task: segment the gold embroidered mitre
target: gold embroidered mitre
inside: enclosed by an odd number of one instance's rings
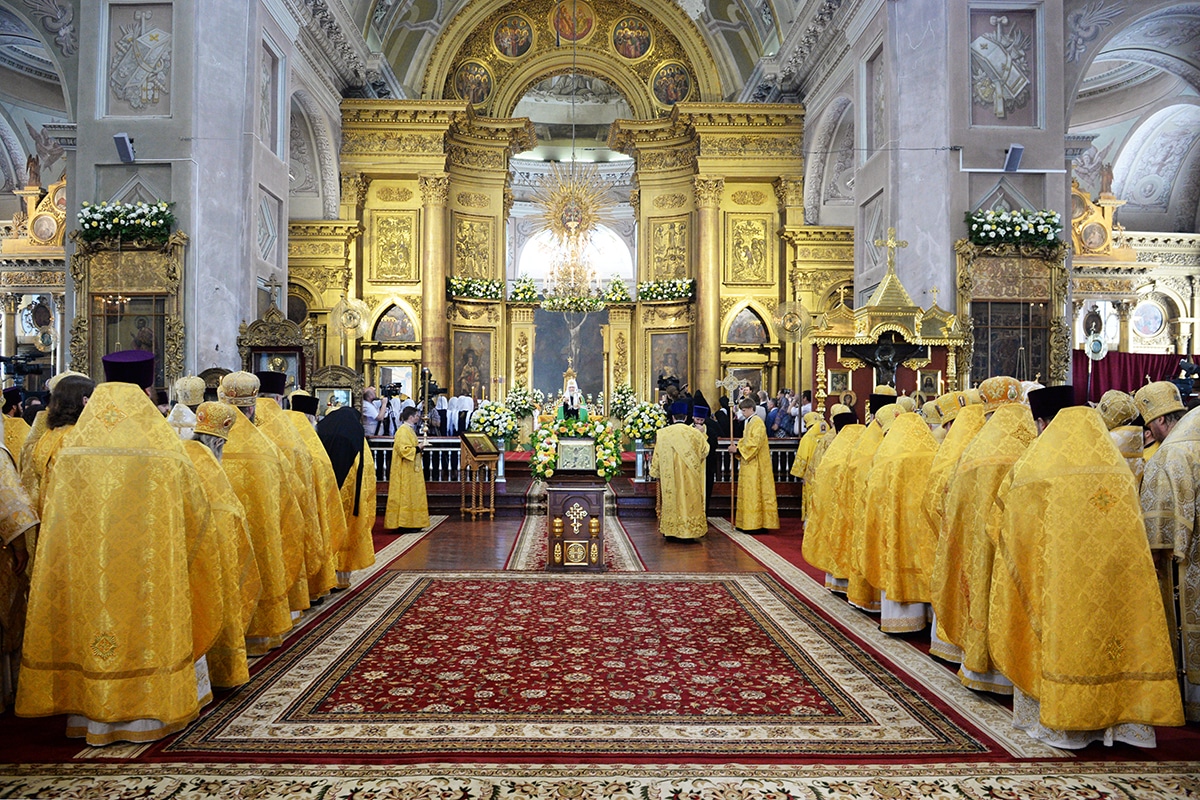
[[[978,388],[969,388],[964,393],[967,405],[973,405],[982,404],[983,402],[981,394]]]
[[[852,413],[852,409],[847,405],[840,403],[834,403],[830,409],[830,419],[840,414],[848,413]]]
[[[906,395],[897,397],[896,403],[904,412],[914,412],[917,410],[915,398]]]
[[[1129,424],[1138,414],[1137,407],[1132,396],[1125,392],[1117,390],[1109,390],[1103,394],[1097,406],[1106,426],[1109,430]]]
[[[937,402],[930,401],[923,404],[918,412],[925,420],[928,425],[940,425],[944,422]]]
[[[1144,423],[1148,425],[1152,421],[1172,412],[1186,410],[1182,402],[1178,387],[1174,383],[1167,381],[1159,381],[1148,384],[1139,389],[1134,396],[1134,402],[1143,419]]]
[[[997,376],[984,380],[979,387],[979,393],[983,403],[985,413],[990,413],[995,411],[1003,405],[1022,402],[1024,398],[1024,393],[1020,382],[1013,378],[1006,376]]]
[[[227,403],[217,402],[205,402],[200,404],[196,412],[196,423],[194,427],[194,434],[207,434],[216,436],[222,439],[227,439],[238,414],[235,408]]]
[[[889,385],[877,385],[872,390],[872,394],[896,396],[897,392],[895,388]]]
[[[174,386],[177,402],[187,406],[197,406],[203,402],[206,385],[204,380],[197,376],[185,376],[175,382]]]
[[[954,421],[961,409],[968,405],[968,400],[965,392],[949,392],[938,397],[934,404],[941,419],[942,424]]]
[[[227,374],[222,377],[218,392],[219,400],[234,406],[253,407],[259,394],[260,384],[259,378],[252,373],[240,371]]]
[[[68,377],[82,377],[90,379],[88,375],[80,372],[70,370],[66,370],[55,375],[46,381],[46,386],[48,391],[52,393],[61,380]]]
[[[905,413],[899,404],[889,404],[879,409],[874,416],[874,422],[879,424],[885,436],[895,419]]]

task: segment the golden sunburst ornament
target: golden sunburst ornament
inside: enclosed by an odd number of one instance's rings
[[[612,211],[615,204],[608,187],[594,164],[572,164],[553,163],[551,173],[541,178],[533,195],[533,203],[541,209],[536,218],[540,229],[548,229],[561,242],[586,240],[600,225],[612,222]]]

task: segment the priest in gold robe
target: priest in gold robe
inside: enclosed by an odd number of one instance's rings
[[[1143,429],[1141,425],[1135,423],[1140,416],[1133,398],[1130,394],[1117,390],[1109,390],[1104,393],[1097,404],[1097,408],[1109,431],[1110,438],[1122,454],[1140,486],[1145,467]]]
[[[23,443],[30,432],[30,426],[22,416],[22,391],[20,387],[14,386],[3,389],[4,403],[3,407],[4,423],[4,447],[13,455],[19,457]]]
[[[300,513],[294,497],[284,480],[284,463],[278,450],[242,411],[235,419],[223,449],[221,465],[246,512],[262,589],[246,633],[247,655],[261,655],[282,643],[283,636],[293,627],[288,593],[301,574],[304,560]],[[239,371],[223,376],[219,391],[220,400],[238,409],[253,409],[259,390],[259,381],[253,374]]]
[[[803,484],[808,465],[816,451],[820,442],[829,429],[821,412],[811,411],[804,415],[802,422],[806,428],[805,432],[800,439],[790,472],[792,476],[800,479],[802,483],[802,519],[806,519],[809,508],[809,503],[803,501],[808,489]]]
[[[416,427],[419,417],[416,409],[409,407],[401,411],[401,425],[394,438],[385,521],[385,529],[422,529],[429,525],[428,507],[420,444],[416,435]]]
[[[1142,747],[1155,746],[1154,725],[1182,725],[1184,721],[1165,616],[1139,506],[1137,484],[1095,410],[1084,407],[1061,407],[1071,403],[1071,387],[1052,387],[1029,393],[1038,420],[1051,419],[1037,439],[1017,461],[997,498],[996,556],[990,592],[989,646],[996,665],[1014,683],[1014,725],[1047,744],[1062,748],[1081,748],[1093,741],[1122,741]]]
[[[293,611],[306,609],[313,602],[327,595],[336,584],[335,571],[330,540],[331,528],[322,524],[319,506],[325,498],[318,498],[318,485],[310,452],[281,406],[287,378],[286,373],[271,371],[255,372],[260,382],[260,394],[255,404],[254,423],[276,446],[290,468],[286,473],[302,519],[299,531],[303,536],[305,566],[301,576],[291,588],[290,603]]]
[[[1011,377],[1001,376],[986,379],[979,388],[988,420],[963,454],[950,483],[935,562],[933,600],[940,627],[949,642],[962,648],[963,654],[959,675],[963,684],[973,689],[1011,695],[1011,682],[992,665],[987,647],[988,603],[994,553],[995,527],[1000,522],[993,509],[998,490],[1018,457],[1023,454],[1036,435],[1035,422],[1024,400],[1021,384]]]
[[[925,627],[930,596],[929,581],[937,539],[923,508],[923,488],[927,483],[937,444],[923,416],[913,413],[898,415],[890,424],[884,419],[885,437],[877,452],[869,476],[866,497],[866,548],[862,557],[866,581],[881,588],[880,629],[886,633],[903,633],[921,630]]]
[[[673,423],[658,431],[649,476],[658,479],[657,508],[660,534],[668,539],[685,540],[699,539],[706,534],[708,524],[705,510],[704,481],[705,464],[709,449],[707,435],[689,423],[688,404],[684,401],[676,401],[671,408]]]
[[[0,453],[0,714],[8,707],[15,694],[24,629],[29,573],[28,533],[36,528],[38,520],[32,505],[22,487],[10,453]],[[7,419],[0,419],[0,423],[6,423]]]
[[[735,528],[739,530],[753,533],[780,528],[773,466],[765,424],[755,412],[756,403],[747,397],[738,403],[739,414],[745,422],[742,438],[729,446],[729,451],[739,459]]]
[[[335,572],[336,588],[346,588],[337,574],[337,555],[341,550],[346,540],[346,518],[338,484],[329,455],[319,437],[311,420],[315,419],[318,406],[318,399],[301,390],[289,395],[291,408],[283,413],[311,455],[316,496],[316,504],[324,539],[328,541],[331,565]]]
[[[811,565],[826,572],[825,587],[830,591],[844,594],[847,590],[849,570],[844,564],[848,554],[851,518],[849,503],[845,499],[848,483],[848,463],[865,428],[858,423],[856,415],[843,405],[835,404],[832,417],[834,438],[821,458],[811,481],[812,511],[805,527],[802,551],[805,560]]]
[[[225,611],[217,640],[206,654],[212,685],[222,688],[236,687],[248,682],[246,632],[257,604],[262,587],[245,510],[220,464],[225,443],[239,413],[231,406],[216,401],[198,405],[191,436],[183,442],[184,450],[196,468],[212,513],[222,573],[221,587]]]
[[[842,565],[847,571],[847,599],[853,605],[871,613],[880,611],[880,588],[871,584],[865,577],[862,561],[866,531],[866,494],[868,478],[875,454],[884,437],[882,424],[876,421],[882,414],[890,420],[902,412],[895,402],[895,391],[889,387],[876,387],[877,390],[887,389],[891,392],[877,391],[869,395],[868,406],[871,417],[848,463],[847,484],[842,498],[849,504],[849,518],[848,539],[845,545],[846,553]]]
[[[353,408],[343,407],[326,414],[317,425],[316,432],[329,458],[340,493],[346,524],[346,535],[336,557],[338,585],[340,589],[350,587],[353,572],[367,568],[375,563],[373,532],[377,512],[375,462],[358,413]]]
[[[935,401],[945,435],[933,459],[922,502],[923,508],[935,538],[934,562],[929,569],[932,613],[930,654],[952,663],[961,663],[961,648],[947,641],[937,618],[937,603],[932,603],[934,586],[939,585],[938,572],[941,563],[942,581],[949,565],[945,560],[950,550],[940,547],[948,488],[963,453],[985,423],[983,404],[969,402],[965,392],[951,392],[941,396]]]
[[[46,421],[48,412],[48,408],[38,411],[31,426],[31,430],[19,452],[11,453],[17,461],[18,470],[23,474],[25,466],[37,442],[47,429]],[[49,393],[49,399],[52,400],[55,389],[60,382],[69,377],[84,377],[91,380],[89,376],[71,370],[67,370],[56,374],[46,382],[46,387]]]
[[[214,534],[210,511],[199,478],[180,441],[143,390],[153,381],[153,353],[147,363],[125,357],[107,374],[111,381],[97,387],[54,461],[47,486],[37,560],[33,568],[16,711],[19,716],[34,717],[68,714],[67,735],[85,737],[91,745],[159,739],[191,722],[211,696],[203,656],[216,640],[223,614],[220,562],[210,543]],[[136,384],[113,380],[139,364],[148,365],[145,377]]]
[[[1200,412],[1193,410],[1167,426],[1160,421],[1178,416],[1183,406],[1177,389],[1173,383],[1161,382],[1145,386],[1135,395],[1141,415],[1161,434],[1165,427],[1166,433],[1158,450],[1147,463],[1141,487],[1140,502],[1144,515],[1145,527],[1166,608],[1165,612],[1178,665],[1182,673],[1182,692],[1186,718],[1191,722],[1200,721]]]

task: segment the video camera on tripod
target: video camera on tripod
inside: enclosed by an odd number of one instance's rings
[[[1180,375],[1172,380],[1179,389],[1180,393],[1183,398],[1189,397],[1192,393],[1194,388],[1195,380],[1200,378],[1200,365],[1182,358],[1179,365]]]
[[[6,369],[16,376],[35,375],[39,375],[43,373],[45,367],[41,364],[33,363],[35,357],[27,355],[18,354],[11,356],[0,356],[0,364],[4,365]]]

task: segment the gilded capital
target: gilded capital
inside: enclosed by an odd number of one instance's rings
[[[774,188],[781,211],[790,208],[804,206],[803,189],[803,179],[799,177],[781,177],[774,182]]]
[[[344,202],[353,196],[356,207],[361,209],[365,204],[371,180],[362,173],[343,173],[342,178],[342,196]]]
[[[52,293],[52,299],[56,312],[60,317],[65,311],[65,294],[61,293]]]
[[[18,309],[23,295],[18,293],[6,293],[0,296],[0,307],[6,314],[14,314]]]
[[[724,186],[724,179],[719,177],[697,176],[693,179],[697,204],[701,208],[719,208],[722,193]]]
[[[515,202],[515,194],[511,186],[505,186],[503,194],[503,210],[504,218],[507,219],[511,214],[513,206]]]
[[[449,176],[443,173],[419,175],[418,182],[423,204],[429,206],[444,206],[448,199]]]
[[[629,205],[633,208],[635,215],[640,214],[640,189],[632,189],[630,192]]]

